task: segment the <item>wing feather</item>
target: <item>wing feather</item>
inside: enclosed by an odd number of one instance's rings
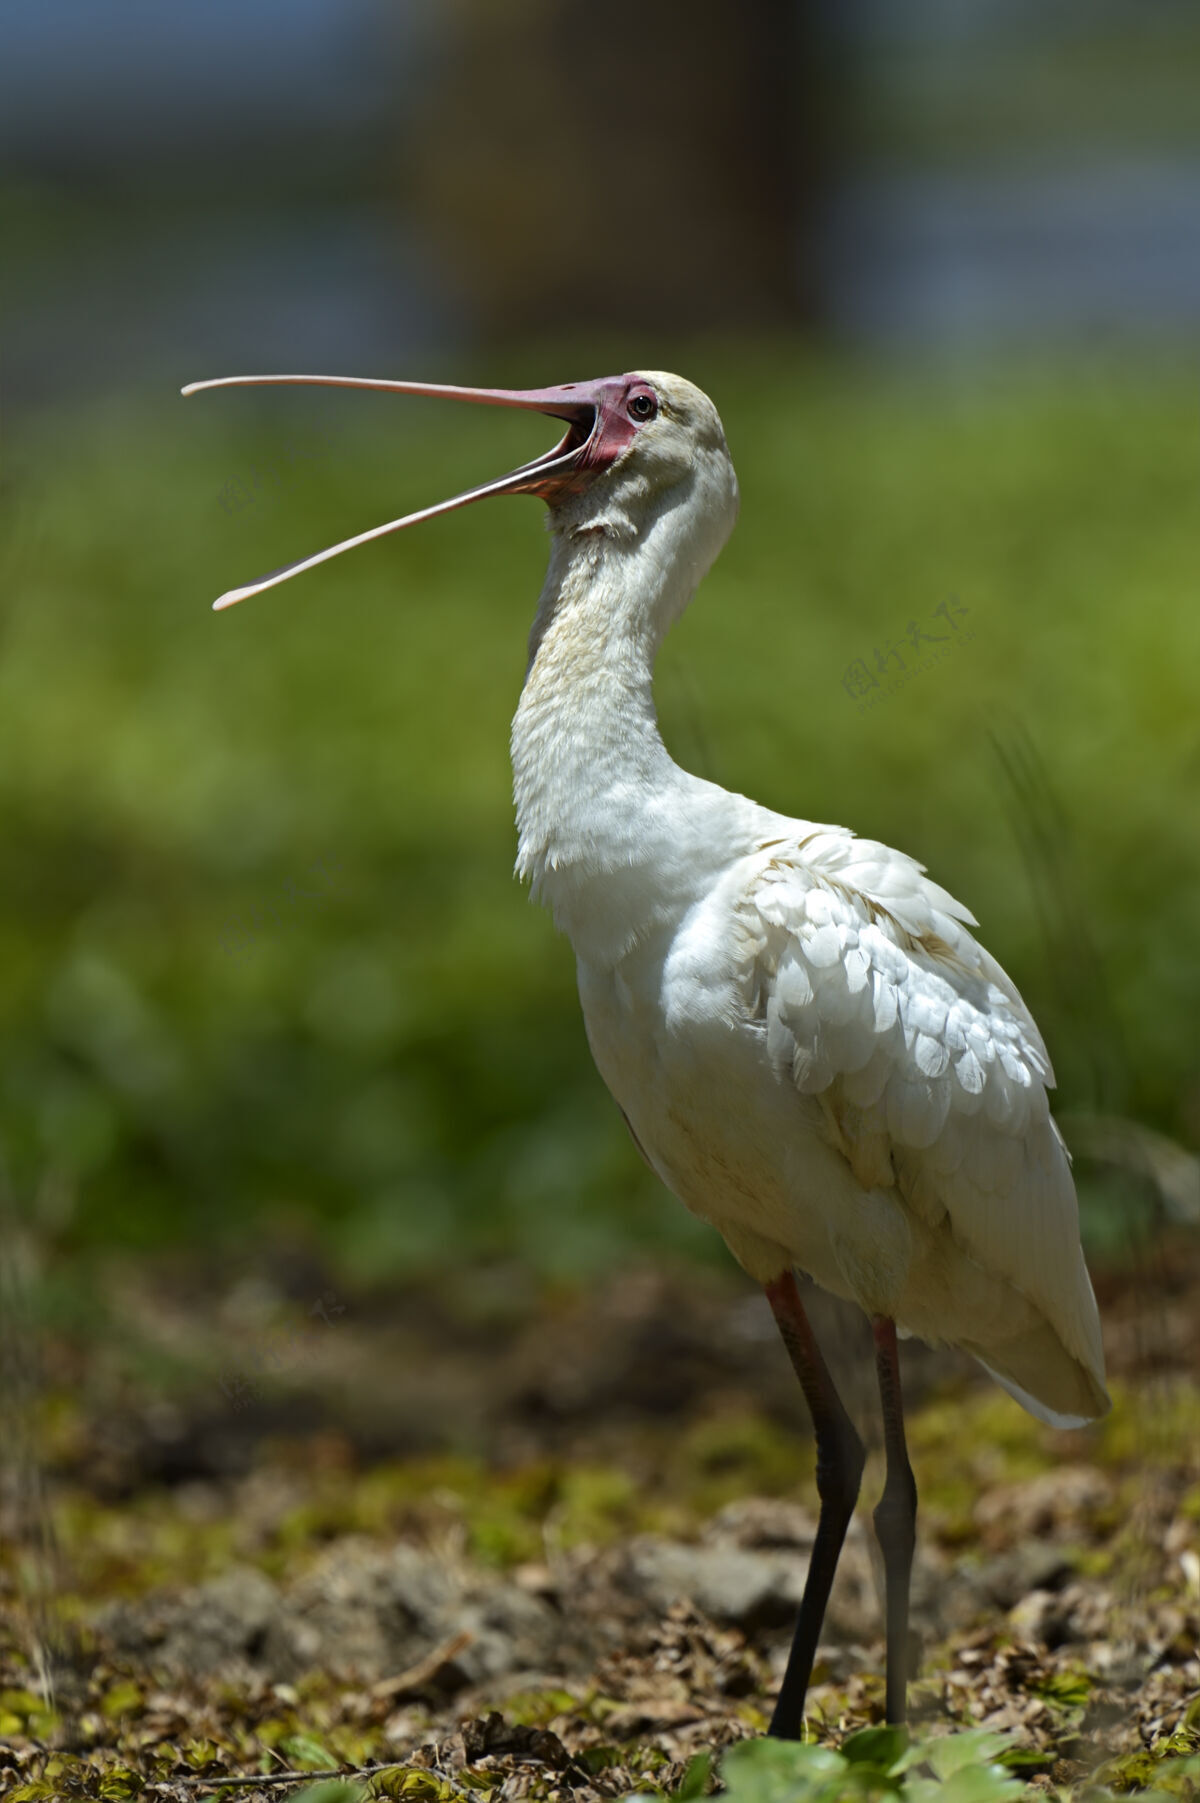
[[[1077,1204],[1067,1154],[1049,1113],[1046,1091],[1054,1078],[1045,1046],[1014,984],[967,930],[974,918],[910,858],[837,829],[823,828],[764,846],[745,897],[752,917],[744,938],[755,964],[746,984],[765,1011],[769,1053],[805,1095],[818,1096],[860,1183],[893,1185],[927,1223],[944,1219],[967,1256],[1020,1291],[1048,1321],[1066,1349],[1100,1383],[1103,1366],[1095,1304],[1079,1245]]]

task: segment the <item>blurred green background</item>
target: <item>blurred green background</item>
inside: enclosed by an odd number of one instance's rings
[[[532,385],[641,366],[679,368],[720,407],[744,494],[739,530],[663,655],[657,688],[666,739],[679,760],[784,812],[843,823],[909,851],[970,907],[1042,1023],[1084,1152],[1100,1118],[1136,1151],[1080,1164],[1095,1245],[1115,1245],[1113,1169],[1132,1168],[1142,1206],[1187,1212],[1200,1126],[1198,897],[1200,312],[1200,115],[1182,75],[1196,22],[1182,6],[992,9],[701,5],[682,44],[665,9],[618,5],[599,20],[538,0],[520,7],[190,6],[165,15],[131,0],[55,33],[20,6],[8,27],[0,214],[7,245],[0,625],[0,1136],[12,1206],[58,1272],[88,1273],[100,1255],[184,1251],[228,1269],[283,1241],[309,1245],[349,1283],[392,1285],[514,1256],[544,1277],[582,1280],[645,1253],[724,1258],[721,1246],[646,1174],[589,1063],[568,947],[516,887],[506,742],[546,549],[538,504],[498,501],[374,546],[217,618],[215,594],[332,541],[499,473],[549,445],[546,422],[377,395],[271,390],[177,399],[180,382],[257,366]],[[941,661],[888,692],[916,633],[949,644]],[[1184,1176],[1166,1200],[1152,1181],[1156,1147]]]

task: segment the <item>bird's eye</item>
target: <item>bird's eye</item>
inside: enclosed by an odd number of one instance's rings
[[[654,418],[658,411],[657,401],[651,394],[644,392],[634,395],[628,402],[628,412],[630,417],[640,422],[645,422]]]

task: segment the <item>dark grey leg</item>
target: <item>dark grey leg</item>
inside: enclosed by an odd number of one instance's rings
[[[883,1317],[873,1320],[878,1378],[881,1396],[886,1458],[886,1486],[873,1518],[884,1561],[886,1604],[886,1716],[888,1723],[905,1723],[909,1651],[908,1638],[910,1585],[915,1541],[917,1490],[906,1447],[895,1322]]]
[[[804,1310],[792,1270],[763,1286],[811,1412],[817,1444],[817,1487],[820,1504],[818,1527],[791,1651],[768,1733],[777,1738],[798,1739],[801,1735],[805,1699],[835,1571],[860,1486],[865,1459],[864,1446],[839,1397]]]

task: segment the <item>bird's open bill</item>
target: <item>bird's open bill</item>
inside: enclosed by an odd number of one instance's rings
[[[629,442],[635,429],[626,410],[631,398],[629,379],[621,377],[533,390],[499,390],[381,379],[307,375],[232,376],[188,384],[180,391],[185,396],[216,387],[256,385],[321,385],[360,388],[534,410],[569,422],[566,433],[551,451],[495,480],[366,531],[281,568],[252,583],[227,591],[213,605],[220,610],[264,591],[357,546],[491,495],[531,494],[552,502],[567,496],[612,463]]]

